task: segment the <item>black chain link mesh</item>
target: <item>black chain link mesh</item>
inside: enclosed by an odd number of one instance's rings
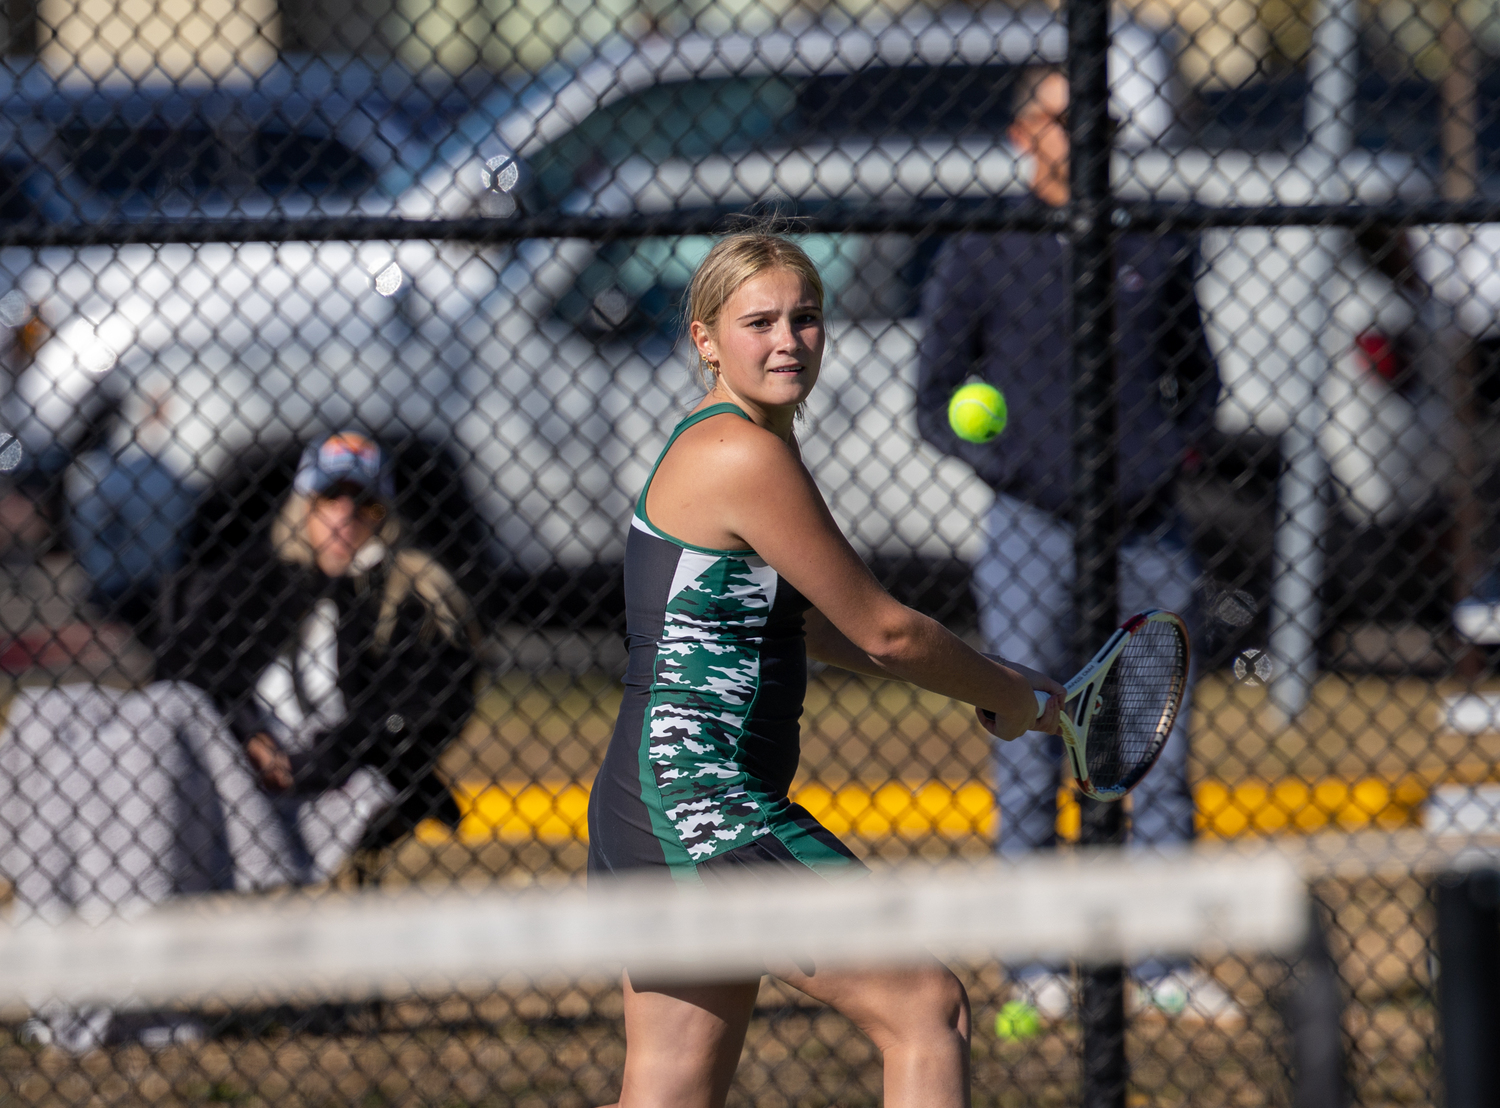
[[[716,232],[747,211],[787,217],[827,282],[831,348],[798,438],[837,521],[891,591],[975,643],[1065,677],[1071,670],[1073,497],[1064,13],[1000,4],[393,0],[8,0],[0,86],[0,662],[7,716],[0,742],[0,869],[9,917],[105,916],[204,891],[576,881],[586,864],[586,799],[621,702],[624,537],[648,468],[698,392],[679,342],[680,295]],[[1420,0],[1141,0],[1113,12],[1109,55],[1122,607],[1184,610],[1197,655],[1187,726],[1133,802],[1140,843],[1420,826],[1467,835],[1497,830],[1500,615],[1500,13],[1490,4]],[[363,1004],[118,1014],[48,1005],[0,1013],[0,1104],[585,1104],[615,1097],[624,1050],[618,989],[598,982]],[[996,752],[963,705],[827,668],[811,675],[794,798],[872,863],[1017,854],[1075,839],[1080,819],[1054,748],[1034,736]],[[1129,994],[1130,1104],[1286,1104],[1298,1050],[1284,1019],[1297,968],[1269,959],[1134,966]],[[1349,1088],[1359,1104],[1424,1103],[1439,1095],[1430,889],[1372,877],[1318,885],[1342,990]],[[960,968],[975,1004],[974,1089],[981,1104],[1076,1103],[1081,1029],[1066,973],[983,965]],[[799,1105],[876,1103],[880,1060],[852,1025],[768,980],[752,1023],[732,1102]],[[385,553],[327,579],[294,480],[304,448],[338,431],[379,444],[393,494],[341,503]],[[990,445],[961,444],[946,424],[947,395],[972,377],[1004,389],[1011,426]]]

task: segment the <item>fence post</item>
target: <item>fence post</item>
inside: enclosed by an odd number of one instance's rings
[[[1442,874],[1435,883],[1439,971],[1438,992],[1443,1073],[1447,1108],[1493,1108],[1500,1103],[1500,944],[1500,874],[1490,869],[1468,873]]]
[[[1111,139],[1107,61],[1110,45],[1108,0],[1069,0],[1067,11],[1069,41],[1068,62],[1071,159],[1069,233],[1072,255],[1072,413],[1074,476],[1076,654],[1082,662],[1118,623],[1118,543],[1117,439],[1113,343],[1114,275],[1110,177]],[[1083,971],[1083,1108],[1124,1108],[1127,1074],[1125,1047],[1124,966],[1086,966]],[[1124,841],[1125,819],[1120,804],[1102,804],[1083,798],[1081,840],[1090,844],[1118,844]]]
[[[1293,422],[1281,435],[1282,475],[1278,484],[1269,641],[1270,652],[1278,668],[1269,688],[1271,701],[1287,721],[1297,716],[1308,703],[1317,670],[1317,636],[1321,621],[1320,592],[1325,569],[1324,542],[1328,469],[1317,440],[1325,418],[1322,385],[1347,341],[1325,298],[1325,285],[1336,264],[1330,237],[1348,232],[1312,228],[1312,242],[1297,264],[1313,294],[1296,307],[1295,318],[1303,344],[1295,371],[1306,399],[1296,406]],[[1339,168],[1352,146],[1358,7],[1354,0],[1321,0],[1316,9],[1312,48],[1308,62],[1308,90],[1305,114],[1307,169],[1318,182],[1318,197],[1327,204],[1346,203],[1350,198]]]
[[[1284,1011],[1293,1065],[1292,1108],[1346,1108],[1350,1101],[1343,1045],[1343,999],[1338,967],[1329,948],[1323,909],[1315,897],[1309,895],[1309,924],[1306,941],[1300,956],[1289,966],[1289,990]]]

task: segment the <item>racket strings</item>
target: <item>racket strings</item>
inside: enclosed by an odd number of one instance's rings
[[[1088,730],[1086,753],[1091,781],[1099,789],[1128,788],[1151,767],[1172,730],[1187,672],[1187,646],[1179,627],[1173,622],[1152,621],[1133,632],[1098,688]]]

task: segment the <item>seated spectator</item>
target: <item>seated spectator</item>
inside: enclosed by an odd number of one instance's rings
[[[430,815],[456,826],[458,808],[436,772],[437,760],[473,710],[473,632],[467,603],[447,573],[427,554],[403,546],[380,449],[363,436],[343,432],[305,450],[291,492],[268,535],[218,565],[189,567],[164,592],[159,627],[164,635],[156,682],[139,691],[70,684],[17,695],[0,738],[0,874],[13,884],[15,916],[111,915],[143,908],[175,894],[325,881],[360,847],[385,846]],[[32,1036],[82,1051],[126,1034],[110,1012],[39,1009]]]
[[[473,632],[467,602],[447,572],[428,554],[402,545],[400,527],[391,511],[392,481],[378,446],[363,436],[346,431],[308,447],[299,464],[293,488],[271,530],[269,549],[253,543],[236,558],[190,571],[167,590],[160,617],[163,640],[157,676],[188,682],[204,690],[229,722],[265,788],[273,793],[313,880],[332,875],[357,845],[385,845],[429,816],[457,825],[457,804],[435,772],[438,755],[459,733],[473,706]]]

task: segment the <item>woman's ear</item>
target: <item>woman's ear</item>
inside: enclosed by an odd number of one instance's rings
[[[704,362],[711,364],[716,360],[712,335],[708,327],[700,321],[695,320],[690,325],[690,333],[694,344],[700,356]]]

